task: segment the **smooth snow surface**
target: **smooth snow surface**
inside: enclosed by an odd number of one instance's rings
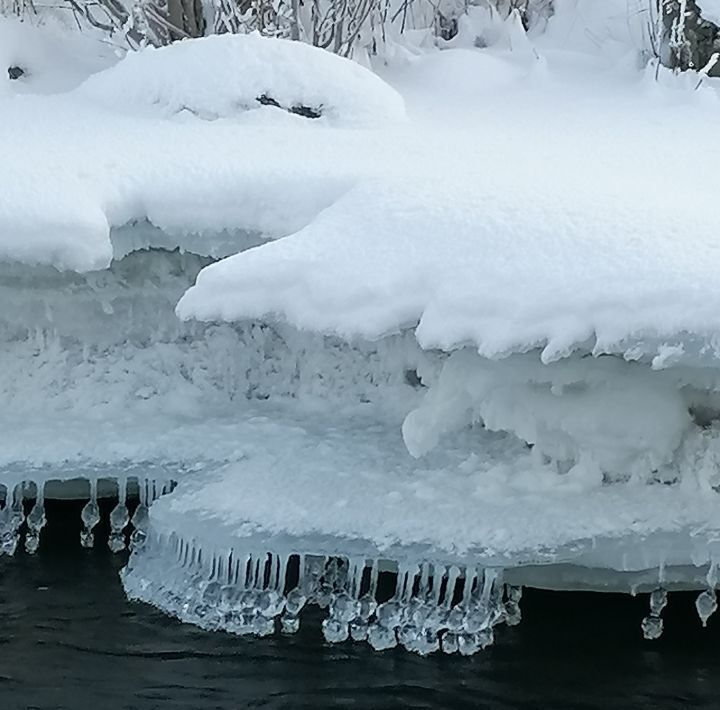
[[[369,70],[341,57],[299,42],[264,38],[254,33],[249,35],[221,35],[179,42],[160,49],[150,48],[131,54],[109,71],[90,78],[77,92],[78,97],[89,99],[115,110],[153,114],[168,117],[185,111],[203,119],[231,118],[260,107],[259,98],[271,99],[286,110],[301,107],[312,109],[334,125],[371,125],[400,120],[404,117],[404,105],[400,95]]]

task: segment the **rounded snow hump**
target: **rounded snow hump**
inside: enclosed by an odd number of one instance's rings
[[[260,109],[286,112],[304,120],[318,119],[328,121],[333,125],[370,126],[404,119],[405,109],[402,97],[374,73],[352,61],[298,41],[268,38],[253,33],[246,35],[221,35],[181,41],[162,48],[148,48],[128,55],[114,67],[87,80],[78,90],[79,95],[119,110],[139,110],[169,116],[186,112],[207,120],[236,117],[249,111]]]

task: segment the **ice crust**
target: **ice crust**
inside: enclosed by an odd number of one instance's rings
[[[356,419],[345,427],[324,425],[317,419],[310,425],[274,414],[248,418],[243,428],[243,457],[206,475],[185,477],[172,496],[161,499],[151,510],[151,522],[162,535],[175,531],[210,547],[214,544],[242,550],[265,551],[270,540],[294,550],[327,555],[353,549],[357,555],[415,561],[430,559],[508,567],[544,563],[578,563],[583,566],[624,570],[641,570],[688,563],[705,564],[718,552],[711,543],[717,537],[720,503],[717,493],[697,486],[704,465],[716,464],[718,432],[700,434],[678,457],[672,485],[662,480],[611,482],[590,479],[580,465],[563,474],[554,462],[542,463],[524,443],[508,433],[492,433],[477,426],[443,442],[443,448],[417,461],[407,454],[398,431]],[[205,527],[213,531],[209,539],[202,531]]]

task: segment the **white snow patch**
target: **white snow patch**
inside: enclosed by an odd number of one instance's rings
[[[39,18],[28,18],[21,22],[17,19],[0,16],[0,98],[5,94],[40,93],[46,94],[66,91],[79,85],[90,75],[106,68],[118,60],[118,56],[104,39],[92,32],[71,32],[54,18],[45,15],[41,24]],[[22,77],[13,81],[9,80],[8,71],[9,67],[19,67],[24,73]]]

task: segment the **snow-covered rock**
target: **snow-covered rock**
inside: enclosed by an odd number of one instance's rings
[[[88,80],[77,92],[78,97],[97,101],[111,109],[168,116],[186,112],[205,119],[231,118],[263,106],[279,107],[300,115],[310,113],[315,117],[324,118],[332,125],[375,125],[404,119],[404,108],[401,96],[371,71],[349,60],[303,43],[286,40],[265,38],[255,33],[247,35],[222,35],[184,41],[160,49],[150,48],[129,55],[113,68]]]

